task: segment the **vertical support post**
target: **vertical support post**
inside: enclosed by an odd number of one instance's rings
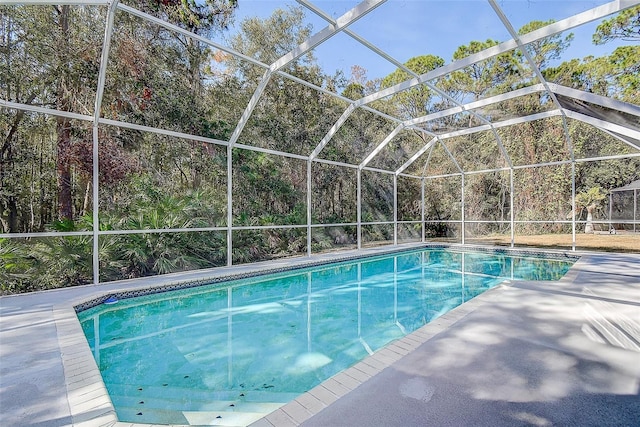
[[[233,165],[232,150],[232,144],[227,145],[227,266],[232,266],[232,259],[233,239],[232,232],[233,214],[232,210],[233,206],[232,201],[233,193],[232,170]]]
[[[393,208],[394,216],[394,245],[398,245],[398,208],[397,185],[397,176],[395,173],[393,176],[393,193],[394,191],[393,198],[394,204]]]
[[[362,247],[362,214],[361,191],[361,170],[359,167],[357,170],[357,248],[359,251]]]
[[[576,190],[575,177],[576,173],[575,168],[575,161],[576,160],[572,159],[571,166],[572,200],[572,251],[576,251],[576,200],[575,202],[576,194]]]
[[[514,206],[514,170],[512,167],[510,170],[510,218],[511,238],[511,242],[510,247],[514,249],[515,243],[515,220],[514,222],[515,217]]]
[[[92,184],[93,188],[92,199],[92,209],[93,233],[92,248],[93,284],[96,285],[100,283],[99,274],[99,193],[99,130],[97,121],[94,121],[93,127],[92,156]]]
[[[461,226],[461,242],[464,246],[465,242],[465,199],[464,194],[465,180],[465,176],[463,172],[461,175],[461,221],[462,219]]]
[[[106,78],[107,66],[114,21],[118,0],[114,0],[110,5],[107,15],[97,83],[94,110],[92,140],[92,216],[93,225],[92,228],[92,264],[93,284],[96,285],[100,283],[99,272],[99,128],[98,126]]]
[[[637,189],[634,189],[634,213],[633,217],[634,219],[633,228],[634,234],[636,231],[637,213]]]
[[[609,213],[608,217],[609,219],[609,223],[608,227],[610,232],[612,228],[612,201],[613,203],[612,196],[612,192],[610,192],[609,195]]]
[[[312,217],[311,219],[312,213],[312,194],[311,196],[312,186],[311,180],[312,174],[312,160],[308,158],[307,163],[307,256],[311,257],[312,253]]]
[[[425,179],[423,176],[421,179],[421,242],[424,243],[425,241]]]

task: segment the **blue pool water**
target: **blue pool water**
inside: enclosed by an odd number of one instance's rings
[[[436,249],[428,249],[339,263],[121,300],[115,304],[105,304],[80,312],[78,316],[120,420],[143,423],[170,424],[246,425],[317,385],[389,343],[417,329],[459,305],[505,280],[557,280],[566,273],[574,261]]]

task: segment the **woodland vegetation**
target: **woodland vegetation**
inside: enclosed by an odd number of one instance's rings
[[[0,6],[0,98],[6,101],[60,110],[86,117],[70,118],[1,107],[0,114],[0,217],[2,233],[75,232],[92,231],[92,132],[107,7],[103,6],[47,6]],[[105,281],[222,265],[227,263],[227,147],[192,139],[178,138],[139,129],[105,124],[99,126],[99,227],[101,231],[193,228],[215,228],[192,232],[103,234],[99,238],[100,280]],[[259,66],[212,49],[200,42],[117,10],[100,113],[102,118],[228,141],[264,72]],[[347,107],[344,101],[275,74],[270,81],[232,151],[233,226],[307,225],[307,161],[243,149],[243,145],[308,156]],[[464,178],[465,219],[490,221],[468,225],[467,234],[508,233],[511,210],[517,220],[545,221],[518,225],[516,233],[566,232],[571,214],[571,164],[515,169],[512,207],[509,171],[470,174]],[[92,235],[0,238],[0,281],[2,294],[91,283],[92,279]],[[470,101],[536,83],[524,56],[515,50],[439,79],[437,88],[448,96],[444,98],[428,87],[418,87],[377,102],[372,107],[400,119],[425,115],[451,104],[451,100]],[[548,81],[640,105],[640,45],[619,47],[610,56],[575,59],[550,67],[572,41],[572,35],[556,35],[527,48]],[[355,244],[357,170],[332,164],[312,162],[311,224],[348,224],[343,226],[313,227],[312,246],[314,251]],[[231,48],[268,65],[313,34],[300,9],[278,10],[267,20],[252,18],[241,23],[241,32],[227,40]],[[570,158],[560,118],[549,118],[498,129],[499,137],[515,166],[560,161]],[[224,36],[237,4],[234,0],[197,2],[131,0],[123,2],[201,36]],[[320,154],[319,158],[358,165],[398,124],[360,108],[354,112]],[[309,53],[288,64],[282,71],[354,100],[410,78],[402,69],[371,81],[363,68],[355,66],[351,76],[325,72]],[[307,252],[306,227],[250,230],[238,229],[233,232],[233,263],[240,263]],[[425,180],[427,237],[459,236],[461,214],[460,175]],[[606,192],[640,178],[640,157],[575,163],[576,193]],[[492,131],[446,140],[446,147],[465,170],[480,170],[506,167]],[[362,173],[362,222],[393,222],[393,176],[365,169]],[[632,150],[620,141],[584,123],[569,120],[568,128],[576,159],[628,153]],[[370,167],[394,171],[429,140],[423,133],[403,130],[372,162]],[[594,43],[606,43],[618,37],[639,40],[640,6],[605,21],[594,35]],[[398,221],[420,221],[421,179],[398,177]],[[404,172],[409,175],[441,176],[459,172],[441,145]],[[532,114],[550,108],[537,94],[493,104],[490,114],[495,118]],[[432,131],[482,125],[476,116],[468,114],[423,124]],[[393,240],[393,223],[363,225],[363,242]],[[445,64],[445,59],[426,53],[405,63],[419,75]],[[451,54],[454,61],[497,44],[497,40],[471,41]],[[400,225],[400,240],[420,238],[420,222]],[[520,33],[531,31],[549,23],[530,22]]]

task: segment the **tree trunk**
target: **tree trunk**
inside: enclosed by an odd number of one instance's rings
[[[585,234],[591,234],[594,232],[593,225],[593,210],[597,207],[595,206],[597,205],[593,204],[586,207],[587,211],[587,220],[585,226],[585,231],[584,229]]]
[[[90,177],[87,181],[86,185],[84,198],[82,210],[81,215],[86,215],[89,211],[89,207],[92,200],[91,196],[92,196],[91,188],[92,184],[91,178]]]
[[[56,120],[57,142],[57,155],[56,164],[58,191],[58,216],[60,220],[73,220],[73,215],[71,173],[70,160],[69,162],[71,143],[71,124],[68,118],[59,116]],[[57,109],[65,112],[70,111],[70,102],[67,91],[68,91],[67,85],[70,84],[68,73],[68,61],[69,49],[68,45],[69,37],[69,15],[70,11],[68,5],[64,5],[59,7],[59,20],[58,25],[60,32],[59,59],[61,66],[61,74],[59,78],[56,97],[57,97]]]
[[[4,233],[12,233],[19,232],[18,227],[18,214],[17,201],[14,196],[10,196],[2,201],[2,215],[0,215],[1,220]]]
[[[56,164],[58,191],[58,214],[59,220],[73,220],[72,192],[71,177],[71,171],[69,159],[71,140],[71,126],[67,118],[57,117],[57,155]]]

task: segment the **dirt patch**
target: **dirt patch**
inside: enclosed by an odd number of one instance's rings
[[[640,233],[608,234],[576,234],[576,249],[590,250],[612,252],[623,252],[640,253]],[[550,234],[548,235],[515,236],[515,246],[540,247],[560,249],[571,249],[572,245],[572,234]],[[511,242],[510,236],[497,235],[479,238],[465,239],[465,243],[476,244],[486,244],[502,246],[508,246]]]

